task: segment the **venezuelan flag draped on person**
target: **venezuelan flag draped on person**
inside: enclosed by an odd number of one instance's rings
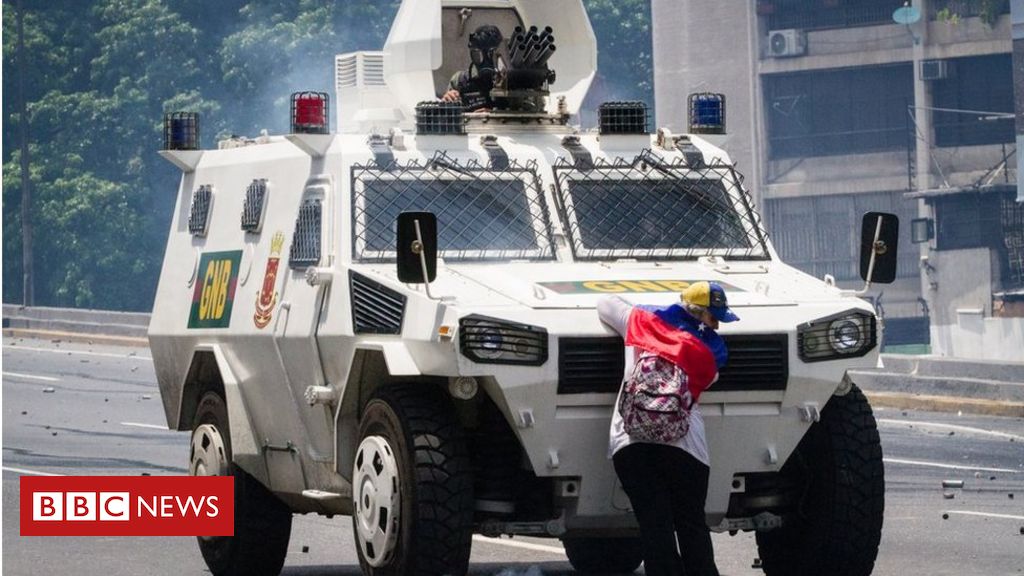
[[[685,371],[689,379],[689,388],[695,402],[699,399],[700,394],[712,384],[720,368],[726,364],[728,357],[727,347],[721,337],[688,312],[682,304],[673,304],[668,306],[636,306],[630,316],[625,337],[625,344],[653,353],[678,365]],[[690,287],[686,296],[688,301],[704,305],[721,321],[729,322],[738,319],[732,311],[716,302],[719,298],[718,292],[723,292],[720,299],[724,300],[724,292],[716,283],[699,282]]]

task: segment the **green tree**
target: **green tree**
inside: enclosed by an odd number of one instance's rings
[[[278,1],[251,2],[240,10],[244,27],[223,39],[220,55],[226,98],[244,113],[233,116],[232,128],[242,133],[255,134],[263,127],[279,133],[288,129],[289,95],[297,91],[312,91],[333,92],[333,62],[336,54],[356,50],[376,50],[381,48],[399,3],[395,1],[367,2],[326,2],[322,0]]]
[[[333,60],[336,53],[382,47],[400,0],[98,0],[90,3],[71,0],[24,0],[27,118],[18,117],[15,1],[5,0],[3,14],[3,199],[3,301],[21,300],[20,171],[17,133],[23,121],[29,126],[35,248],[36,300],[41,305],[147,310],[151,305],[180,173],[155,154],[161,145],[162,113],[179,110],[199,111],[202,117],[204,148],[214,147],[216,136],[233,133],[254,135],[264,127],[276,133],[288,131],[288,95],[301,89],[333,93]],[[599,43],[599,75],[587,110],[606,100],[652,100],[649,0],[586,0]]]
[[[198,108],[216,109],[198,94],[197,32],[159,0],[104,0],[90,7],[67,3],[73,10],[39,9],[29,20],[48,23],[33,27],[33,38],[40,52],[48,45],[60,46],[63,30],[80,29],[80,44],[73,49],[57,49],[42,83],[28,99],[32,146],[37,302],[48,305],[139,309],[150,308],[160,261],[159,250],[166,235],[166,221],[174,185],[167,186],[171,172],[154,154],[160,143],[159,119],[166,105],[187,101]],[[20,190],[17,178],[17,153],[7,154],[9,138],[5,131],[4,194],[6,223]],[[9,260],[21,243],[9,230],[4,236],[4,253]],[[12,281],[4,283],[4,299],[15,295]],[[10,279],[17,270],[5,261],[5,276]],[[11,62],[5,35],[4,59]]]
[[[598,43],[598,73],[585,105],[585,110],[593,110],[602,102],[617,100],[642,100],[653,110],[653,75],[650,0],[584,0]]]

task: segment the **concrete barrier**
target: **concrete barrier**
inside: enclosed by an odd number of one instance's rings
[[[18,305],[3,304],[3,329],[8,330],[17,330],[31,332],[59,332],[128,338],[146,338],[150,317],[149,313],[139,313],[98,310],[43,307],[26,307]]]

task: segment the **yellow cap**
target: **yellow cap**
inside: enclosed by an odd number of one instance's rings
[[[688,303],[706,307],[714,317],[723,322],[730,322],[740,319],[729,309],[724,289],[719,284],[706,281],[691,283],[681,294],[681,300]]]

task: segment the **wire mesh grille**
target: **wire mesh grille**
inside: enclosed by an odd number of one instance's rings
[[[416,128],[417,134],[445,135],[460,135],[465,133],[464,110],[462,104],[455,102],[438,102],[428,101],[419,103],[416,107]]]
[[[254,179],[247,189],[241,216],[241,229],[247,232],[258,233],[261,228],[267,192],[267,183],[266,179]]]
[[[863,357],[877,345],[877,325],[875,315],[857,311],[830,319],[825,319],[808,324],[798,329],[797,342],[801,359],[805,362],[813,362],[834,360],[838,358]]]
[[[296,92],[291,95],[291,132],[297,134],[301,133],[312,134],[325,134],[329,132],[330,113],[329,96],[323,92]]]
[[[724,134],[726,127],[726,103],[724,94],[710,93],[697,93],[689,95],[688,114],[690,132],[700,134]]]
[[[399,213],[410,211],[429,211],[438,217],[438,255],[448,261],[496,260],[545,260],[554,258],[553,239],[548,210],[534,161],[522,165],[512,160],[506,168],[497,169],[482,165],[475,160],[460,162],[439,151],[432,159],[423,164],[415,161],[406,165],[393,165],[392,170],[382,170],[375,164],[353,166],[354,257],[363,261],[393,261],[395,257],[395,224]]]
[[[318,264],[321,256],[321,227],[322,203],[320,199],[307,199],[301,206],[297,217],[294,235],[289,254],[289,266],[294,269],[299,269]]]
[[[197,150],[199,146],[199,114],[192,112],[173,112],[164,115],[164,129],[163,134],[165,150]]]
[[[1006,272],[1003,284],[1005,289],[1019,289],[1024,288],[1024,204],[1016,202],[1012,194],[1007,194],[1002,198],[1001,215],[1003,231],[1003,240],[1006,251]]]
[[[768,255],[763,227],[750,198],[732,166],[719,163],[689,169],[680,159],[668,163],[647,149],[630,162],[620,158],[611,162],[599,160],[592,169],[581,170],[562,159],[554,166],[562,217],[571,238],[571,247],[576,258],[582,260],[611,259],[690,259],[702,256],[721,256],[736,259],[767,259]]]
[[[204,236],[207,234],[210,209],[212,201],[212,186],[208,185],[202,185],[193,192],[188,225],[189,233],[195,236]]]
[[[630,102],[610,102],[601,104],[598,109],[599,117],[599,132],[604,135],[615,134],[648,134],[648,109],[645,103],[637,101]]]

